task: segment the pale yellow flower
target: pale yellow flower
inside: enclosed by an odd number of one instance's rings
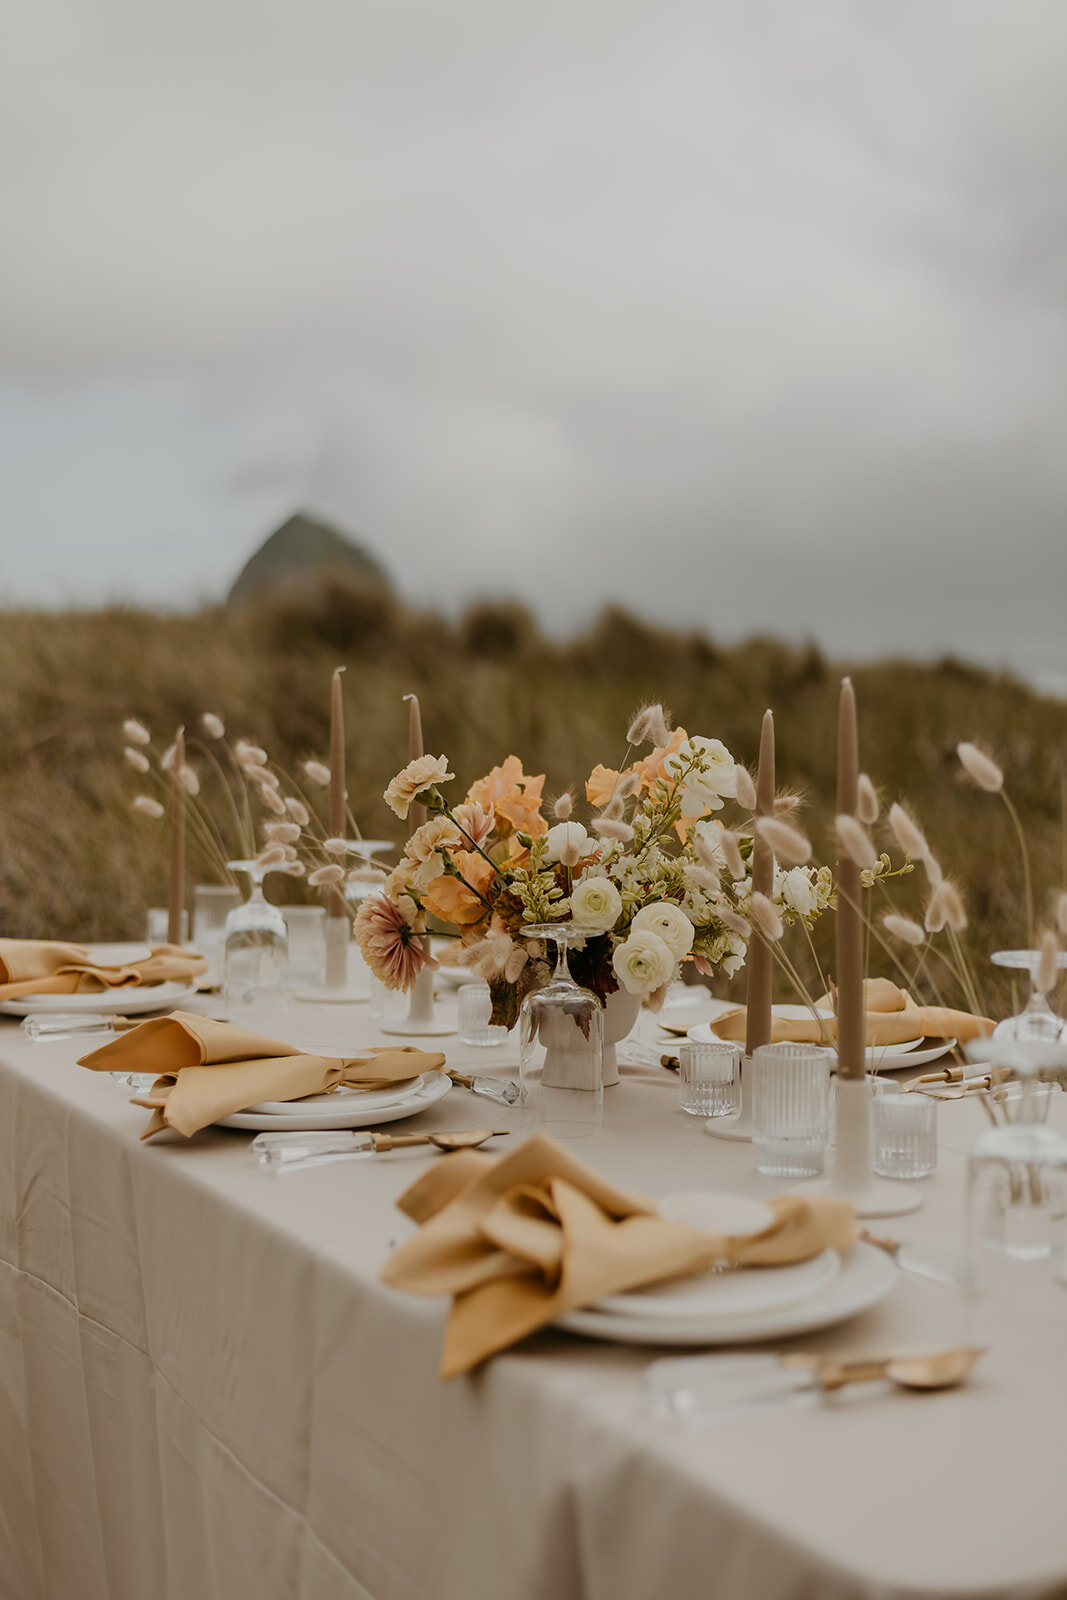
[[[384,794],[385,801],[402,821],[407,818],[410,805],[427,789],[452,779],[455,775],[449,771],[447,760],[444,756],[436,757],[425,755],[414,760],[393,778]]]

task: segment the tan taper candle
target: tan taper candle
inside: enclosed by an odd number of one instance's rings
[[[331,687],[329,826],[331,837],[347,838],[346,801],[346,759],[342,678],[343,668],[337,668],[333,674]],[[349,914],[341,886],[334,886],[329,894],[328,915],[332,917],[345,917]]]
[[[861,911],[860,869],[845,850],[840,849],[837,864],[836,964],[838,1055],[838,1076],[847,1079],[863,1079],[865,1072],[865,1024],[863,994],[863,925]],[[858,738],[855,694],[850,678],[842,680],[839,707],[837,802],[837,815],[855,816],[858,802]]]
[[[185,904],[185,843],[186,791],[182,773],[185,763],[184,728],[180,726],[176,733],[171,781],[170,850],[168,904],[168,944],[182,945],[182,927]]]
[[[749,1057],[757,1047],[770,1043],[772,1036],[772,1017],[773,953],[765,939],[753,931],[749,944],[747,963],[746,1031],[745,1052]],[[757,817],[773,817],[775,790],[775,752],[773,714],[768,708],[762,722],[757,788]],[[756,833],[754,840],[752,875],[753,890],[773,900],[774,872],[774,849]]]
[[[417,695],[410,694],[405,697],[409,704],[409,761],[413,761],[421,757],[424,753],[423,737],[420,705]],[[414,802],[409,809],[409,838],[427,819],[427,812],[425,806]]]

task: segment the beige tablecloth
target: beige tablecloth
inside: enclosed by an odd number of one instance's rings
[[[186,1142],[139,1143],[143,1117],[108,1078],[76,1067],[77,1044],[28,1045],[13,1024],[0,1024],[0,1590],[3,1600],[671,1600],[901,1600],[934,1595],[1040,1600],[1067,1593],[1067,1294],[1040,1268],[1018,1270],[989,1356],[968,1388],[932,1397],[855,1391],[813,1410],[766,1410],[696,1434],[654,1417],[642,1398],[639,1376],[656,1351],[595,1345],[550,1332],[448,1386],[437,1378],[445,1306],[384,1288],[377,1273],[410,1225],[391,1203],[433,1157],[417,1151],[275,1177],[252,1162],[246,1134],[213,1129]],[[628,1069],[607,1096],[607,1131],[579,1151],[610,1180],[652,1193],[714,1184],[766,1195],[787,1188],[755,1175],[751,1147],[712,1140],[676,1109],[677,1082],[664,1071]],[[871,1349],[959,1337],[962,1307],[950,1289],[905,1275],[882,1307],[803,1347]],[[964,1151],[983,1123],[974,1105],[942,1106],[942,1160],[922,1213],[880,1225],[900,1237],[951,1245],[958,1233]],[[296,1008],[256,1018],[262,1029],[336,1052],[378,1042],[363,1008]],[[410,1126],[472,1126],[514,1115],[458,1089]],[[504,1072],[514,1047],[469,1051],[445,1038],[449,1064]]]

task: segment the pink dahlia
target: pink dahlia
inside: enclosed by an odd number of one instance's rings
[[[408,896],[402,896],[399,905],[382,894],[371,894],[361,905],[354,924],[354,935],[365,960],[375,977],[391,990],[408,991],[424,966],[436,967],[438,963],[424,946],[425,934],[414,928],[420,910]]]

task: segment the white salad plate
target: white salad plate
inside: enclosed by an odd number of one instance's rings
[[[151,956],[151,947],[145,942],[108,942],[90,944],[85,946],[95,964],[114,966],[129,965],[146,960]]]
[[[401,1094],[393,1095],[389,1103],[383,1105],[381,1092],[355,1091],[340,1096],[333,1092],[293,1102],[275,1103],[284,1108],[278,1112],[249,1109],[219,1119],[219,1125],[257,1131],[298,1131],[361,1128],[414,1116],[439,1102],[451,1090],[451,1081],[443,1072],[425,1072]]]
[[[732,1321],[742,1316],[773,1311],[804,1299],[824,1289],[841,1270],[841,1259],[837,1251],[828,1249],[809,1260],[778,1267],[709,1270],[703,1273],[601,1298],[588,1309],[621,1317],[664,1317],[672,1319],[700,1318],[704,1323],[719,1318]]]
[[[196,984],[167,982],[159,984],[136,986],[131,985],[93,992],[69,994],[29,994],[0,1003],[0,1013],[20,1017],[50,1012],[92,1015],[122,1014],[128,1016],[174,1009],[197,994]]]
[[[874,1306],[890,1292],[899,1272],[892,1259],[879,1248],[859,1241],[843,1258],[840,1269],[822,1288],[788,1304],[731,1316],[666,1313],[632,1316],[590,1308],[572,1311],[557,1319],[555,1326],[573,1333],[610,1342],[680,1346],[726,1345],[776,1340],[836,1325]]]

